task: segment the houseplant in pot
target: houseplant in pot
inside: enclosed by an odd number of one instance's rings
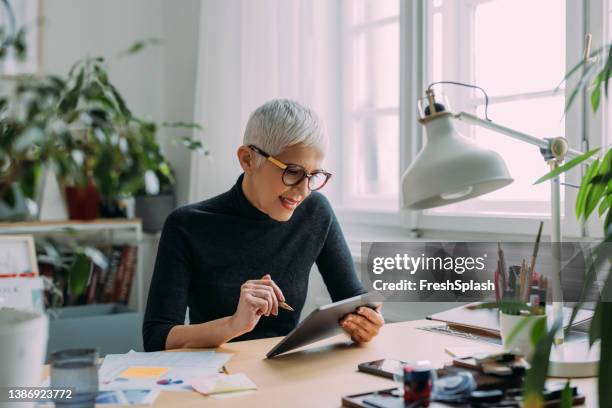
[[[143,192],[149,196],[160,195],[160,187],[164,186],[166,192],[175,182],[168,162],[162,153],[157,138],[159,126],[154,122],[141,119],[134,115],[117,89],[108,78],[107,65],[103,57],[81,59],[73,66],[68,76],[67,87],[58,105],[59,114],[69,125],[71,136],[71,154],[57,157],[58,173],[66,188],[69,208],[74,207],[71,203],[70,189],[75,188],[80,191],[82,197],[89,197],[95,202],[95,191],[99,193],[98,214],[104,218],[126,217],[125,209],[121,207],[119,198],[130,197]],[[186,135],[183,139],[185,147],[196,151],[202,149],[201,142]],[[196,124],[179,122],[163,124],[164,127],[187,129],[202,129]],[[131,53],[140,51],[142,47],[131,46]]]
[[[142,219],[144,232],[155,233],[160,231],[167,216],[175,207],[176,203],[174,173],[170,164],[162,153],[160,146],[156,139],[156,124],[151,124],[140,133],[142,143],[138,144],[141,153],[151,161],[158,184],[152,183],[148,187],[146,184],[147,178],[145,177],[140,184],[140,188],[135,194],[135,208],[136,216]],[[181,140],[183,145],[188,149],[203,155],[209,154],[200,141],[194,139],[190,136],[183,136]],[[201,131],[203,127],[194,123],[176,122],[178,123],[163,123],[161,127],[192,131]],[[156,180],[150,177],[149,180]]]
[[[573,321],[580,308],[584,306],[586,296],[595,286],[598,279],[602,284],[589,330],[589,340],[590,346],[599,341],[600,355],[598,370],[598,402],[601,407],[612,406],[612,391],[609,386],[612,382],[612,268],[612,210],[612,148],[605,151],[594,149],[554,170],[537,180],[536,183],[541,183],[582,164],[596,153],[600,156],[586,167],[580,184],[575,206],[576,216],[582,222],[597,217],[603,220],[603,238],[594,251],[594,261],[584,278],[581,300],[574,306],[571,321]],[[609,81],[612,76],[612,44],[607,44],[596,51],[573,68],[565,79],[580,72],[578,84],[568,97],[567,110],[581,91],[589,91],[592,110],[596,112],[600,107],[602,94],[607,98]],[[524,393],[526,406],[543,406],[542,392],[549,365],[550,352],[558,326],[546,331],[545,327],[534,328],[533,338],[538,340],[532,366],[525,381]],[[567,393],[564,403],[571,405],[571,396]],[[603,275],[597,276],[601,270]]]
[[[51,159],[56,151],[64,149],[63,142],[67,129],[53,114],[56,103],[64,87],[64,81],[56,76],[36,77],[25,75],[19,75],[5,80],[10,83],[8,89],[0,94],[0,219],[13,221],[27,218],[36,212],[35,204],[37,187],[43,170],[43,164]],[[25,52],[25,45],[19,42],[19,46],[9,37],[0,37],[0,61],[12,50],[18,56]],[[6,10],[10,12],[10,7],[3,1]],[[2,35],[8,31],[2,30]]]

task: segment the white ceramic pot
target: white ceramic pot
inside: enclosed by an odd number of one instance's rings
[[[531,341],[531,332],[534,325],[538,321],[546,319],[546,315],[530,315],[526,316],[505,314],[500,311],[499,315],[500,327],[500,333],[501,335],[503,348],[508,351],[517,350],[527,358],[530,361],[535,348]],[[511,340],[510,336],[519,324],[524,325],[514,336]],[[520,323],[526,321],[526,323]]]
[[[12,386],[25,387],[31,387],[40,386],[42,375],[48,337],[48,319],[46,315],[34,312],[18,310],[10,308],[0,308],[0,387]],[[0,407],[6,407],[10,404],[0,402]],[[27,407],[27,403],[19,403],[18,407]]]

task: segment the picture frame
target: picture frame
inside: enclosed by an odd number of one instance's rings
[[[33,236],[29,235],[0,235],[0,278],[34,278],[39,276],[39,272]]]

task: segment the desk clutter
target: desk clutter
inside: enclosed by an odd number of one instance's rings
[[[452,363],[440,369],[430,369],[426,362],[404,363],[393,377],[399,383],[398,387],[385,389],[372,392],[349,395],[342,398],[343,406],[357,408],[390,408],[423,407],[520,407],[523,401],[522,390],[523,383],[529,364],[521,355],[510,352],[502,352],[490,354],[477,354],[454,358]],[[561,407],[561,395],[565,384],[547,388],[543,394],[545,407]],[[585,397],[577,393],[577,389],[574,385],[570,390],[572,397],[572,405],[584,403]]]
[[[51,387],[66,383],[75,388],[75,395],[83,394],[83,399],[87,399],[101,405],[117,404],[126,405],[152,405],[161,391],[186,392],[197,392],[205,396],[211,396],[215,398],[224,398],[258,390],[256,385],[244,373],[230,374],[226,372],[225,365],[233,355],[229,353],[221,353],[212,351],[174,352],[154,352],[146,353],[133,351],[123,354],[110,354],[105,357],[98,369],[94,362],[87,367],[81,365],[77,366],[64,358],[66,368],[52,363],[50,382]],[[81,360],[84,351],[88,352],[89,359],[96,356],[95,350],[64,350],[63,355],[74,357],[80,355]],[[82,369],[90,369],[86,374]]]

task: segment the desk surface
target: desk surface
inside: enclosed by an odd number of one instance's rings
[[[269,360],[265,360],[265,354],[281,338],[275,338],[229,343],[215,350],[235,354],[226,366],[230,373],[246,373],[256,384],[259,390],[252,394],[217,400],[194,393],[176,392],[162,392],[154,405],[160,407],[200,407],[204,404],[208,407],[309,407],[337,407],[341,405],[341,396],[387,388],[394,385],[390,380],[357,371],[357,365],[362,362],[385,358],[392,358],[409,361],[426,359],[440,367],[452,359],[443,351],[446,346],[482,346],[483,352],[496,350],[499,346],[418,330],[417,327],[440,324],[424,320],[386,324],[378,336],[367,345],[361,346],[348,343],[348,338],[342,335],[322,341],[296,352]],[[572,380],[586,397],[586,406],[596,407],[596,378]],[[559,379],[550,381],[565,381]]]

